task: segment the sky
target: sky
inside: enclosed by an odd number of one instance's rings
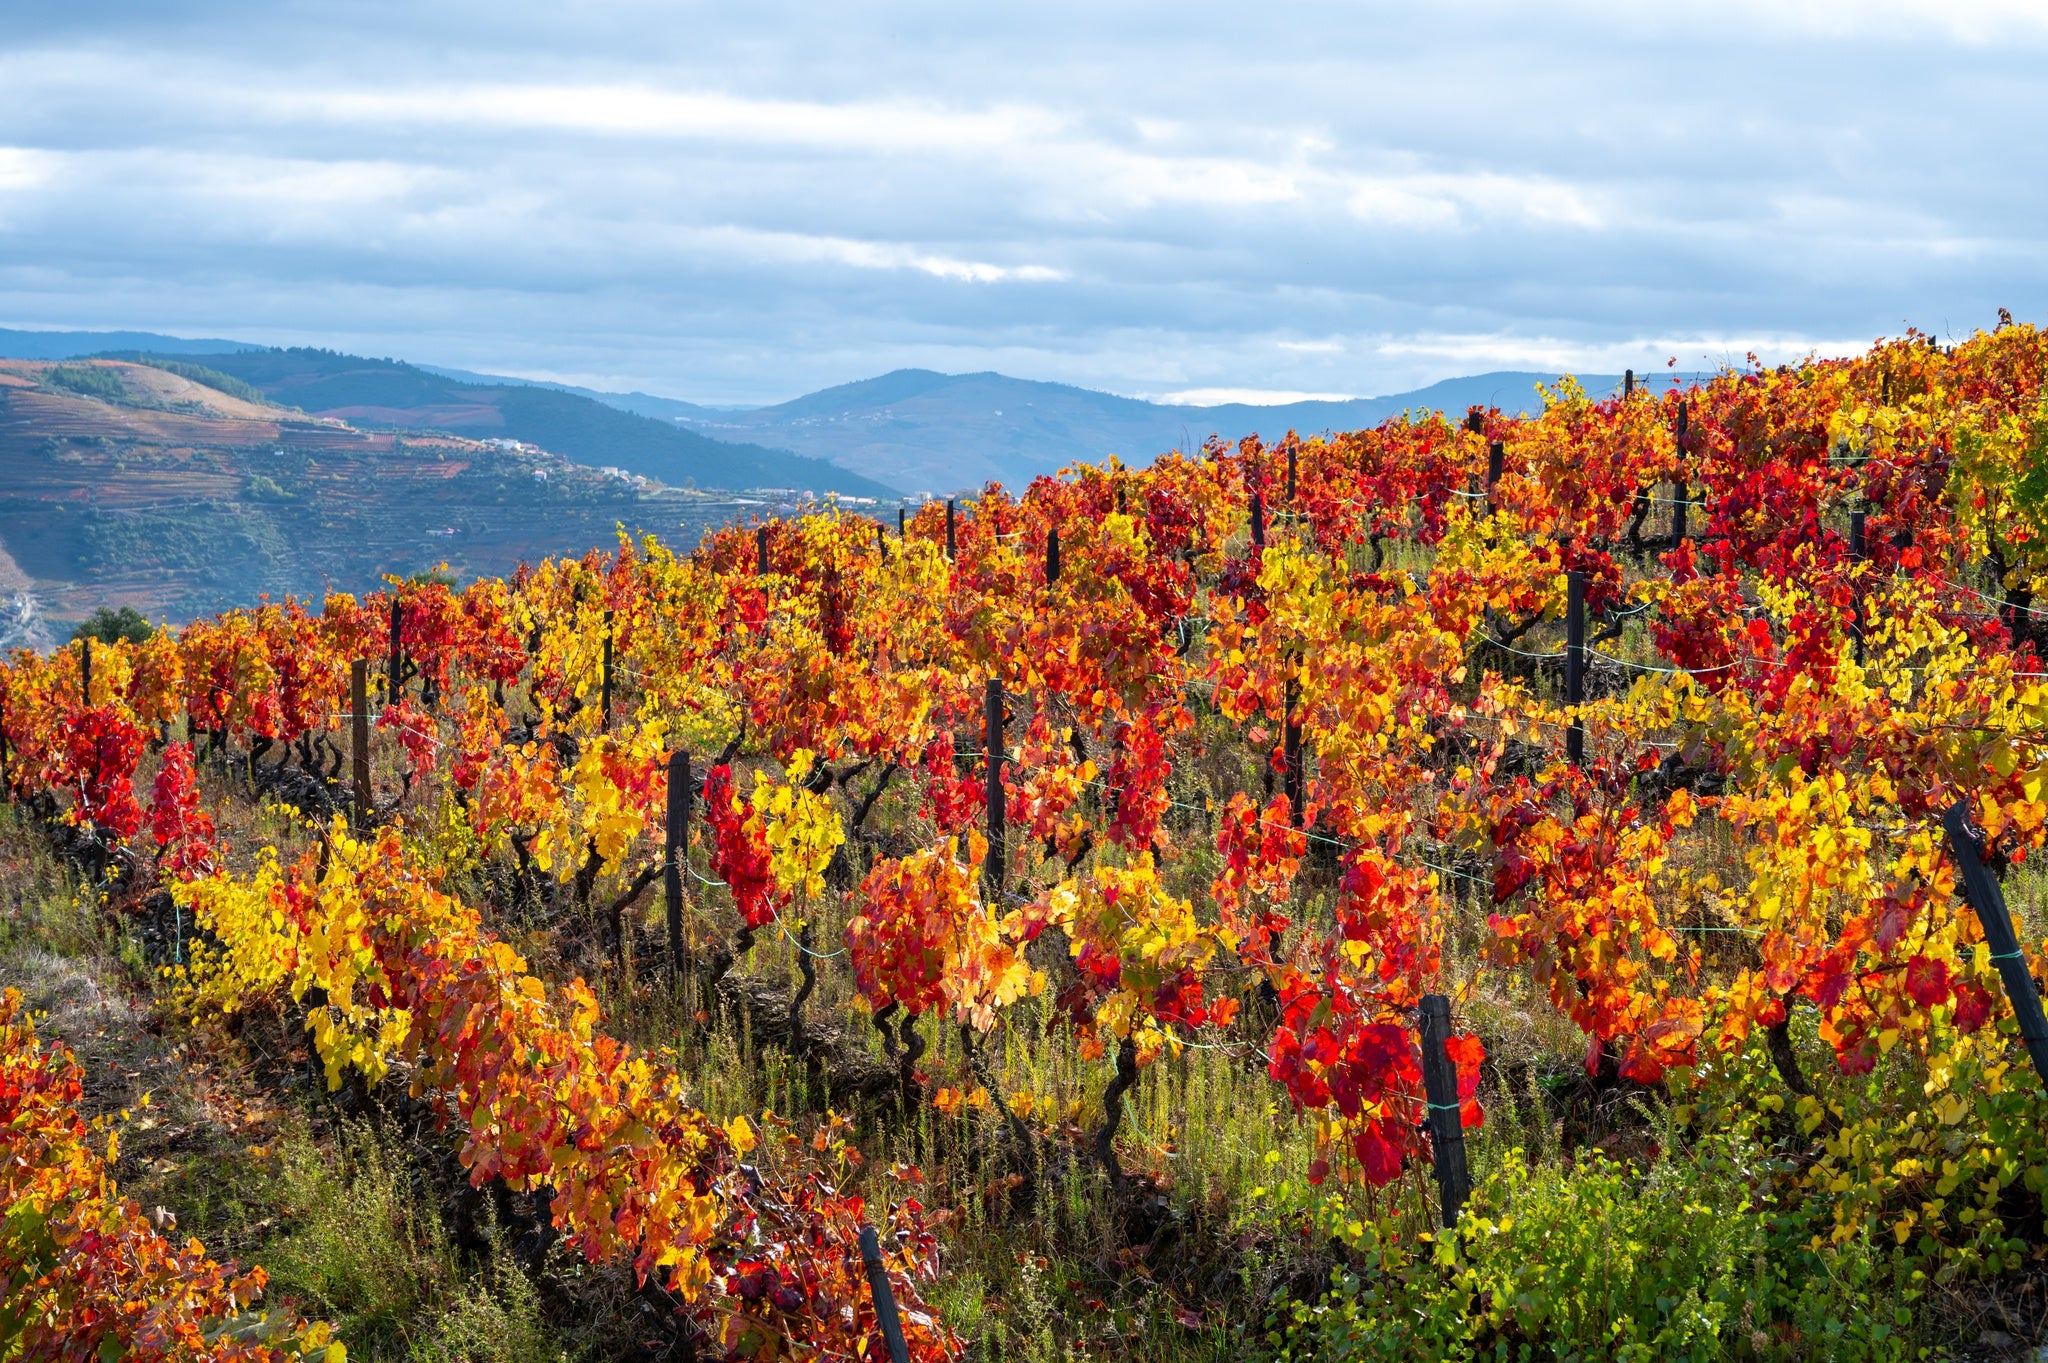
[[[760,404],[907,366],[1053,380],[1137,396],[1198,401],[1380,395],[1491,368],[1616,371],[1843,353],[1912,325],[1945,336],[1995,325],[1997,308],[2048,321],[2048,0],[1622,4],[1034,3],[434,3],[430,0],[0,0],[0,326],[146,329],[328,348],[717,403]]]

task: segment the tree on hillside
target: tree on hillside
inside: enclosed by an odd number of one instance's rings
[[[43,372],[42,378],[46,385],[80,395],[114,403],[129,402],[128,390],[116,372],[104,367],[84,365],[57,365]]]
[[[72,637],[73,641],[89,637],[101,642],[110,644],[125,640],[132,643],[140,643],[155,633],[155,627],[133,607],[124,606],[117,609],[103,606],[97,609],[78,626]]]

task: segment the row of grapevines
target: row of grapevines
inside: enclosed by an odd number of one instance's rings
[[[301,1322],[289,1310],[265,1312],[256,1308],[267,1279],[261,1267],[243,1272],[210,1259],[196,1239],[179,1246],[162,1235],[136,1203],[120,1198],[106,1166],[116,1157],[118,1134],[80,1116],[83,1069],[66,1049],[40,1043],[17,990],[0,993],[0,1355],[31,1360],[217,1360],[221,1363],[343,1362],[345,1350],[325,1324]]]
[[[1488,969],[1520,972],[1587,1031],[1589,1065],[1654,1083],[1810,1003],[1846,1070],[1934,1025],[1978,1023],[1995,1007],[1974,923],[1957,913],[1931,814],[1966,797],[2003,854],[2023,855],[2041,836],[2040,701],[2028,621],[2038,542],[2028,484],[2041,442],[2042,333],[2010,325],[1945,352],[1912,335],[1855,357],[1598,400],[1562,383],[1537,416],[1403,417],[1366,432],[1165,456],[1148,469],[1086,468],[978,499],[947,558],[943,509],[926,506],[898,541],[840,512],[714,535],[686,559],[650,542],[468,588],[406,585],[369,601],[241,612],[104,660],[81,698],[73,659],[17,660],[0,697],[17,790],[65,793],[64,815],[123,840],[138,822],[131,788],[147,725],[183,709],[213,732],[303,744],[351,656],[387,659],[381,623],[393,611],[419,700],[388,694],[383,715],[421,771],[438,770],[477,853],[593,882],[639,875],[656,854],[662,758],[675,746],[750,754],[788,779],[715,765],[704,789],[714,856],[746,940],[811,893],[851,819],[828,793],[868,770],[914,781],[933,842],[872,866],[850,904],[856,986],[875,1009],[947,1010],[977,1028],[1046,983],[1023,953],[1049,926],[1067,939],[1073,982],[1059,997],[1090,1047],[1145,1062],[1200,1026],[1247,1025],[1236,979],[1261,978],[1278,1004],[1266,1042],[1273,1074],[1373,1182],[1418,1152],[1414,1003],[1446,981],[1441,946],[1461,884],[1490,902]],[[1168,887],[1188,841],[1174,770],[1246,750],[1284,764],[1290,718],[1315,761],[1300,829],[1283,803],[1231,798],[1215,822],[1216,877],[1204,907]],[[1485,676],[1486,663],[1553,648],[1569,571],[1582,574],[1596,630],[1649,622],[1635,682],[1568,711],[1529,676]],[[987,812],[977,719],[988,679],[1027,711],[1001,773],[1013,899],[986,898],[958,839]],[[1338,894],[1312,922],[1289,902],[1309,840],[1337,849]],[[1748,878],[1731,886],[1695,869],[1687,848],[1704,820],[1739,847]],[[605,716],[594,702],[608,629],[629,715]],[[1591,736],[1586,764],[1556,762],[1561,727],[1576,720]],[[1801,868],[1826,868],[1814,892],[1786,890]],[[1733,934],[1755,958],[1714,950],[1710,931]],[[58,716],[93,740],[56,740]],[[1481,1051],[1458,1043],[1468,1085]]]

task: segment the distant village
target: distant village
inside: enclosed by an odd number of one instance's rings
[[[763,487],[729,490],[669,487],[645,476],[609,465],[596,468],[598,473],[642,491],[681,496],[728,505],[789,508],[831,500],[844,507],[865,508],[880,506],[882,498],[835,493],[822,496],[814,489],[790,487]],[[487,437],[477,443],[513,454],[570,462],[536,445],[508,437]],[[901,498],[903,505],[918,506],[935,499],[930,491],[921,491]],[[549,469],[537,466],[532,472],[533,481],[544,484],[550,481]]]

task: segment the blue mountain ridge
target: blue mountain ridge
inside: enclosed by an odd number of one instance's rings
[[[80,331],[0,329],[0,357],[37,360],[73,358],[106,351],[140,351],[169,355],[220,354],[264,348],[250,343],[214,338],[183,338],[143,331]]]
[[[638,392],[623,393],[446,367],[366,362],[462,385],[549,391],[653,420],[726,445],[750,446],[742,463],[762,465],[755,476],[795,476],[769,456],[776,450],[823,461],[856,476],[848,488],[943,496],[998,482],[1015,489],[1071,463],[1119,459],[1140,466],[1168,450],[1196,451],[1211,437],[1233,442],[1251,434],[1273,442],[1291,431],[1304,435],[1370,427],[1404,411],[1440,410],[1456,415],[1477,404],[1520,413],[1540,408],[1539,384],[1555,384],[1558,375],[1535,371],[1497,371],[1446,379],[1422,388],[1382,396],[1272,404],[1173,405],[991,372],[956,374],[906,368],[756,408],[723,408]],[[185,355],[234,353],[268,349],[233,341],[184,339],[137,332],[0,331],[0,353],[50,359],[124,348]],[[571,431],[575,409],[565,409],[528,437],[579,446]],[[1700,377],[1646,364],[1642,381],[1654,391]],[[1587,392],[1603,397],[1622,386],[1621,374],[1578,375]],[[587,452],[612,454],[609,438]]]

